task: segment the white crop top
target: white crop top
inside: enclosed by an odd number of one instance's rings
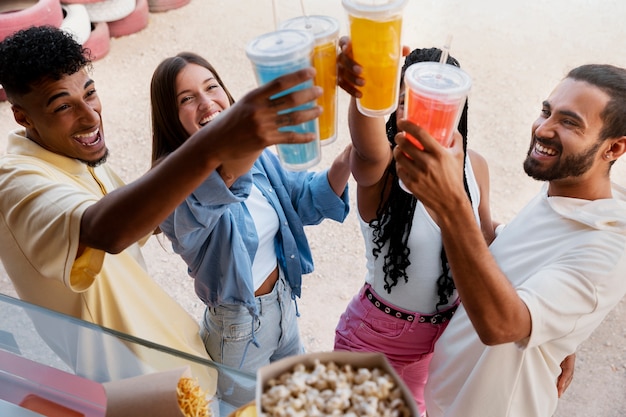
[[[410,250],[409,259],[411,263],[406,270],[408,278],[407,283],[401,277],[389,294],[384,288],[385,283],[383,269],[384,257],[388,250],[388,244],[384,245],[377,259],[372,253],[373,243],[373,229],[359,216],[361,228],[365,241],[366,271],[366,280],[380,297],[394,305],[408,310],[425,314],[432,314],[436,312],[436,305],[439,299],[437,295],[437,279],[441,273],[441,262],[440,258],[442,246],[441,232],[438,226],[430,216],[421,202],[418,199],[414,215],[412,228],[410,232],[407,244]],[[471,165],[470,158],[466,157],[465,171],[475,216],[480,223],[478,211],[480,200],[480,192]],[[455,291],[448,301],[448,305],[454,304],[459,295]],[[440,311],[447,306],[440,306]]]
[[[262,284],[268,276],[277,267],[277,259],[275,245],[275,237],[279,229],[279,222],[277,214],[272,206],[257,187],[253,184],[250,194],[244,203],[248,210],[254,222],[258,238],[258,247],[254,258],[252,262],[252,271],[254,288],[255,292]]]

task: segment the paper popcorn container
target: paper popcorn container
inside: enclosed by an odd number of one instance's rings
[[[263,411],[262,398],[269,388],[271,379],[277,379],[287,373],[292,373],[297,364],[302,364],[310,372],[317,361],[325,365],[332,362],[339,366],[350,365],[354,373],[360,368],[366,368],[370,370],[379,369],[389,376],[397,388],[401,391],[401,395],[408,410],[408,415],[412,417],[419,417],[419,411],[411,393],[408,388],[392,367],[384,355],[377,353],[370,353],[339,351],[319,352],[289,357],[260,368],[257,373],[256,398],[255,397],[257,415],[271,417],[272,415]],[[302,389],[303,380],[301,377],[297,383]],[[287,391],[280,388],[282,392],[287,396]]]
[[[135,417],[140,416],[163,417],[187,417],[179,405],[177,392],[179,381],[183,378],[193,378],[189,367],[182,367],[173,370],[155,373],[109,382],[103,384],[107,398],[106,417]],[[213,415],[209,404],[208,416]]]

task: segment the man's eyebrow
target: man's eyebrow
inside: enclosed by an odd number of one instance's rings
[[[569,110],[560,110],[559,109],[558,114],[572,118],[584,124],[584,120],[583,119],[579,114]],[[550,103],[546,100],[544,101],[543,102],[543,107],[546,108],[551,109],[551,107]]]
[[[61,97],[69,95],[67,92],[61,92],[50,97],[45,105],[48,106],[52,103],[57,99]]]
[[[61,92],[50,97],[45,105],[48,106],[57,99],[64,96],[69,95],[67,92]],[[91,79],[89,79],[85,84],[83,88],[86,89],[95,82]]]

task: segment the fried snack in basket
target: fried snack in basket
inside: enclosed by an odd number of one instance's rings
[[[178,403],[184,417],[210,417],[209,407],[209,403],[206,397],[206,393],[200,387],[196,379],[184,376],[178,381],[177,392]]]
[[[208,397],[207,392],[201,388],[197,377],[193,376],[189,367],[183,367],[167,371],[159,372],[103,383],[107,397],[106,417],[136,417],[140,416],[161,417],[210,417],[212,413],[209,406],[211,401]]]

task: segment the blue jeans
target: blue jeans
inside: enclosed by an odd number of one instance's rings
[[[259,318],[254,321],[254,335],[259,346],[255,346],[252,342],[253,336],[253,319],[246,307],[235,305],[226,305],[215,307],[206,307],[204,318],[204,324],[201,334],[207,351],[213,360],[231,367],[254,373],[261,367],[270,363],[286,357],[303,353],[304,349],[300,337],[295,308],[295,303],[291,298],[291,289],[286,283],[282,270],[280,276],[271,293],[254,298],[259,312]]]

